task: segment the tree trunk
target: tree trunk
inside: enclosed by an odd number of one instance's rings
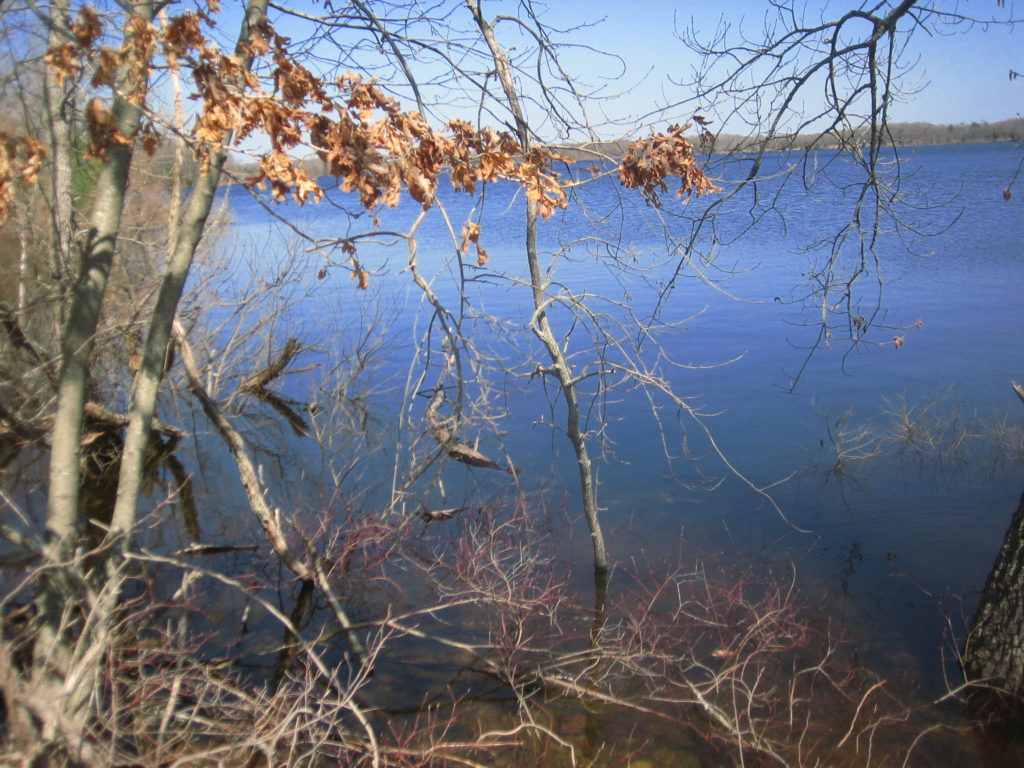
[[[70,754],[86,749],[88,734],[85,714],[95,691],[95,677],[100,668],[100,658],[90,659],[86,665],[75,653],[75,635],[82,631],[81,594],[70,587],[75,574],[61,568],[70,563],[81,534],[80,475],[80,445],[90,357],[118,236],[133,153],[133,142],[111,141],[105,149],[105,159],[97,181],[88,230],[82,252],[80,276],[71,293],[71,304],[61,342],[61,362],[50,459],[45,542],[49,562],[57,567],[46,572],[40,582],[38,605],[41,623],[36,641],[33,680],[42,700],[53,703],[56,726],[42,729],[42,742],[61,741]],[[119,70],[110,115],[111,126],[123,137],[134,137],[140,123],[141,104],[122,95],[144,93],[148,67],[129,61]],[[153,21],[154,3],[142,2],[130,5],[129,12],[147,22]],[[90,625],[98,632],[96,650],[104,648],[105,621]]]
[[[212,206],[227,154],[223,148],[214,153],[208,168],[195,183],[184,218],[180,225],[159,291],[146,339],[141,367],[136,378],[129,425],[122,454],[117,499],[112,520],[111,533],[125,536],[120,547],[126,547],[135,521],[139,494],[142,482],[146,450],[149,440],[172,327],[181,295]],[[244,44],[249,42],[251,28],[265,17],[268,0],[250,0],[240,28],[235,51],[241,56]],[[230,133],[223,137],[223,146],[230,142]],[[245,60],[246,69],[251,66],[251,57]]]
[[[972,623],[964,651],[964,665],[968,678],[980,682],[974,699],[985,698],[997,700],[1015,709],[1024,706],[1024,494],[1022,494],[998,555],[988,578]],[[984,693],[993,691],[996,695],[988,698]]]
[[[75,274],[73,255],[75,224],[72,191],[71,133],[70,126],[71,99],[70,80],[60,81],[52,68],[45,69],[45,99],[48,146],[51,168],[49,212],[51,218],[52,278],[57,281],[62,298],[69,287],[71,276]],[[64,43],[70,36],[68,16],[69,0],[54,0],[50,15],[49,43],[51,47]],[[64,320],[64,302],[58,301],[54,331],[60,333]]]
[[[576,382],[563,350],[551,328],[546,309],[550,301],[547,292],[549,284],[540,268],[537,244],[537,203],[527,200],[526,250],[535,310],[531,323],[531,329],[544,345],[552,364],[550,370],[559,383],[567,408],[566,432],[576,455],[584,515],[590,531],[596,571],[603,572],[608,567],[606,550],[599,518],[592,464],[589,455],[585,432],[581,427],[580,410]],[[484,18],[477,0],[465,0],[490,51],[511,112],[515,118],[517,138],[524,152],[529,150],[531,142],[529,127],[524,115],[507,57],[496,41],[492,27]]]
[[[54,555],[63,562],[70,554],[79,531],[78,497],[79,487],[79,451],[89,363],[118,235],[133,152],[133,143],[112,142],[106,147],[105,158],[96,186],[95,199],[82,255],[80,278],[72,292],[70,313],[64,330],[56,416],[53,431],[48,493],[47,540],[55,546]],[[138,129],[142,112],[139,104],[117,94],[111,107],[111,123],[122,136],[133,137]],[[116,94],[139,92],[146,84],[136,82],[140,74],[129,64],[119,71]],[[149,23],[153,20],[154,7],[153,3],[135,3],[132,8],[133,13]]]

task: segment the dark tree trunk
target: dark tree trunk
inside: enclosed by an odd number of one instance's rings
[[[972,700],[987,704],[996,703],[1020,712],[1024,709],[1024,493],[1022,495],[1000,550],[988,578],[968,636],[964,651],[964,667],[969,679],[980,681]]]

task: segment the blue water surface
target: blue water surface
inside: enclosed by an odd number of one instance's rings
[[[710,415],[702,420],[718,448],[749,483],[729,471],[701,428],[668,398],[622,387],[589,405],[587,425],[598,460],[599,496],[612,558],[726,555],[792,561],[808,585],[884,659],[906,649],[925,675],[937,678],[947,617],[970,613],[1024,484],[1019,431],[1024,413],[1008,384],[1024,377],[1024,230],[1019,197],[1005,202],[1001,194],[1021,159],[1019,146],[997,145],[907,148],[900,151],[899,184],[908,202],[882,218],[877,263],[858,285],[851,315],[832,314],[833,338],[821,339],[820,311],[805,302],[805,282],[829,251],[806,247],[848,223],[858,189],[856,173],[823,150],[810,157],[786,187],[775,179],[737,195],[691,251],[679,250],[697,217],[715,198],[683,202],[670,198],[655,212],[608,177],[580,189],[578,205],[540,225],[542,255],[556,282],[577,293],[606,296],[615,303],[587,300],[612,322],[633,315],[684,324],[644,345],[645,358],[690,406]],[[519,477],[456,466],[443,470],[444,488],[424,487],[423,494],[447,503],[523,491],[563,498],[570,516],[577,513],[574,457],[558,428],[565,416],[554,388],[527,374],[546,359],[527,328],[533,308],[525,257],[523,195],[510,183],[489,185],[482,201],[441,187],[442,211],[430,210],[415,233],[417,264],[442,303],[460,320],[486,364],[465,376],[468,393],[490,393],[479,422],[467,421],[465,439],[479,438],[481,450],[516,464]],[[323,241],[372,229],[405,232],[422,211],[413,201],[353,219],[342,208],[355,205],[350,195],[330,189],[332,205],[263,207],[241,189],[228,192],[232,224],[221,254],[232,261],[224,291],[273,276],[289,249],[304,263],[287,316],[309,336],[314,363],[343,357],[361,319],[387,317],[386,344],[374,373],[370,411],[389,462],[411,436],[423,436],[424,393],[413,386],[420,371],[437,372],[440,332],[420,289],[412,283],[406,240],[386,235],[357,242],[357,259],[370,273],[370,290],[358,291],[339,249],[313,249],[313,241],[296,239],[293,227]],[[908,409],[940,436],[933,450],[891,439],[899,411]],[[462,224],[469,216],[480,220],[488,262],[479,268],[472,246],[463,256],[457,248]],[[324,367],[290,379],[289,395],[307,401]],[[858,313],[871,321],[864,343],[853,345],[843,330]],[[709,162],[728,192],[740,168]],[[864,447],[838,464],[837,444],[856,447],[857,430],[866,429]],[[383,468],[362,478],[386,496],[390,477]],[[589,357],[580,325],[572,345],[581,367]],[[551,310],[557,334],[573,328],[568,312]],[[586,535],[576,535],[569,556],[588,558]],[[762,172],[783,171],[785,159],[769,157]],[[750,485],[767,488],[782,514]],[[1007,446],[996,437],[1000,423],[1011,437]],[[666,291],[684,257],[689,257],[671,291]]]

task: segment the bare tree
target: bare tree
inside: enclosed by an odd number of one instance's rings
[[[6,207],[17,179],[34,180],[47,142],[54,167],[48,182],[53,259],[78,271],[61,337],[53,401],[33,421],[0,412],[18,439],[41,441],[51,423],[47,510],[41,527],[5,496],[14,523],[0,532],[36,564],[3,601],[21,622],[4,634],[0,672],[8,720],[25,759],[91,765],[136,762],[265,761],[314,764],[327,758],[374,764],[481,764],[486,750],[538,739],[553,751],[573,749],[541,719],[540,691],[680,722],[693,707],[743,755],[786,763],[807,733],[824,745],[814,757],[798,751],[797,764],[826,760],[871,735],[898,706],[864,715],[879,687],[851,685],[833,672],[831,640],[783,660],[795,674],[786,688],[778,654],[805,650],[806,628],[793,616],[789,586],[770,583],[761,601],[714,587],[701,571],[654,581],[636,605],[607,607],[608,557],[600,524],[593,449],[606,446],[602,409],[613,391],[634,392],[671,408],[698,429],[736,476],[693,402],[673,389],[658,342],[675,324],[638,316],[628,302],[560,282],[556,268],[579,242],[567,243],[544,264],[537,229],[572,203],[588,181],[616,179],[667,218],[661,199],[677,177],[679,197],[718,192],[701,167],[686,124],[624,144],[621,158],[584,146],[597,171],[569,167],[546,138],[595,138],[582,92],[559,63],[558,46],[533,3],[523,2],[516,16],[489,16],[480,0],[428,6],[354,1],[313,11],[249,0],[229,54],[214,45],[213,13],[150,1],[95,8],[56,1],[46,17],[46,141],[3,133],[0,204]],[[415,342],[402,418],[422,404],[405,471],[395,464],[391,502],[336,520],[304,499],[292,508],[266,480],[240,410],[254,400],[283,416],[297,435],[314,434],[325,445],[323,415],[300,413],[273,387],[299,365],[304,344],[272,314],[253,326],[234,325],[225,344],[197,297],[183,314],[183,292],[210,225],[218,184],[237,180],[316,257],[319,269],[278,263],[282,281],[347,274],[363,289],[375,280],[370,242],[406,245],[410,278],[425,296],[429,329]],[[676,248],[682,272],[715,227],[714,214],[745,189],[760,187],[759,167],[783,135],[794,95],[821,76],[830,95],[820,135],[834,137],[865,172],[850,225],[826,241],[827,264],[814,280],[826,335],[837,311],[847,313],[855,340],[873,324],[859,312],[852,288],[876,266],[876,237],[896,198],[880,174],[899,25],[934,12],[906,2],[809,26],[782,7],[766,47],[749,50],[737,73],[697,83],[702,110],[719,91],[746,94],[738,103],[757,107],[780,83],[786,96],[752,119],[758,130],[752,168],[741,183],[708,206]],[[564,431],[573,449],[598,579],[594,611],[575,607],[562,571],[517,498],[504,517],[480,505],[434,506],[429,486],[446,458],[517,477],[514,463],[487,455],[469,436],[487,414],[494,373],[552,381],[566,409]],[[290,616],[258,591],[282,586],[195,564],[196,550],[149,552],[138,533],[153,431],[180,438],[181,430],[161,423],[160,392],[191,393],[202,412],[192,423],[213,426],[241,482],[243,501],[268,546],[263,567],[301,582],[300,598]],[[144,266],[160,283],[133,296],[132,332],[146,325],[145,340],[125,341],[132,377],[125,415],[92,398],[103,318],[115,303],[108,288],[126,250],[124,225],[140,154],[171,138],[191,150],[198,168],[183,214],[167,226],[167,252]],[[516,719],[509,729],[454,743],[445,733],[461,714],[387,735],[365,700],[376,661],[398,637],[427,642],[463,657],[516,694]],[[489,264],[480,217],[455,222],[437,192],[445,176],[456,191],[484,199],[489,184],[513,183],[525,196],[525,280],[494,267],[488,278],[529,293],[531,311],[521,330],[533,336],[519,361],[491,360],[475,327],[506,327],[472,303],[472,272]],[[273,690],[266,693],[200,663],[200,635],[183,615],[167,630],[163,613],[186,614],[201,579],[271,616],[283,634]],[[105,424],[118,474],[109,525],[88,519],[81,469],[93,422]],[[98,170],[80,242],[67,197],[75,118],[83,122]],[[445,294],[417,258],[419,228],[427,216],[440,216],[448,232],[451,285]],[[822,683],[851,709],[848,732],[836,742],[818,733],[806,691]],[[297,205],[332,202],[349,229],[331,237],[305,230],[273,207],[287,198]],[[5,313],[6,341],[47,377],[53,360]],[[190,119],[163,115],[159,97],[180,81],[196,101]],[[332,201],[296,155],[312,153],[347,196]],[[388,229],[383,213],[406,195],[421,208],[408,228]],[[264,286],[238,300],[232,323],[270,293]],[[409,572],[422,577],[421,603],[400,599]],[[301,32],[290,41],[272,25],[268,12],[280,13]],[[158,634],[162,647],[150,657],[134,640],[142,633]],[[516,57],[498,35],[507,29],[530,44]],[[349,653],[333,668],[324,650],[338,636]],[[249,175],[228,172],[232,152],[254,164]],[[471,619],[453,637],[447,616],[471,609]],[[868,98],[863,148],[852,114]],[[741,48],[706,49],[708,65],[734,56]],[[169,499],[187,495],[188,477],[178,470]],[[169,568],[181,577],[170,595],[157,576]],[[452,105],[473,105],[477,125],[451,113]],[[318,619],[306,620],[310,592],[325,606]],[[853,270],[843,274],[839,262],[856,240]],[[453,517],[456,532],[432,538],[431,530]],[[699,142],[711,142],[703,114],[695,114]],[[761,78],[744,91],[735,84],[755,69]],[[620,253],[609,247],[612,268],[624,268]],[[88,526],[104,528],[101,541],[86,536]],[[132,603],[130,583],[146,597]]]
[[[799,287],[781,300],[806,310],[811,333],[803,363],[791,376],[794,387],[817,350],[844,345],[904,343],[903,326],[888,321],[882,290],[889,276],[884,255],[892,233],[900,232],[900,247],[917,247],[915,237],[943,232],[956,217],[954,204],[941,218],[924,215],[929,206],[909,197],[902,162],[906,149],[892,127],[892,107],[917,87],[915,42],[922,35],[942,36],[1015,23],[1013,9],[970,12],[919,0],[905,0],[821,11],[789,2],[771,3],[761,16],[723,20],[717,30],[689,28],[680,31],[681,40],[698,58],[692,76],[679,78],[682,101],[666,105],[662,114],[698,109],[719,133],[706,171],[724,182],[725,192],[700,212],[684,211],[676,279],[697,271],[696,264],[712,262],[717,251],[766,218],[787,219],[778,204],[782,190],[795,183],[829,196],[836,206],[836,217],[802,242],[810,265]],[[723,227],[721,214],[739,209],[747,213],[747,227]],[[677,282],[667,285],[666,297]]]
[[[250,185],[269,183],[275,199],[320,200],[323,191],[287,153],[302,145],[314,148],[345,189],[357,193],[362,210],[394,204],[404,189],[427,209],[434,204],[439,175],[447,169],[457,188],[471,192],[477,183],[505,178],[523,185],[531,202],[531,217],[547,216],[566,203],[549,154],[520,144],[509,134],[451,121],[448,136],[433,129],[418,112],[405,112],[378,87],[353,74],[344,75],[333,88],[291,57],[288,44],[265,20],[266,4],[256,0],[247,6],[233,57],[220,53],[203,33],[209,18],[186,10],[156,26],[156,3],[138,2],[117,13],[101,13],[85,5],[69,20],[70,6],[57,3],[48,24],[51,44],[47,55],[51,145],[55,145],[54,196],[66,202],[68,134],[62,112],[69,104],[83,104],[91,156],[100,162],[79,257],[80,276],[72,291],[62,339],[50,452],[46,532],[41,547],[11,530],[11,537],[48,561],[39,581],[40,651],[33,656],[33,684],[66,702],[53,722],[43,717],[37,737],[74,761],[77,754],[93,764],[90,705],[101,677],[101,655],[115,629],[127,557],[130,552],[159,389],[168,363],[170,333],[192,261],[205,230],[232,136],[263,132],[270,144]],[[153,106],[153,87],[160,68],[176,73],[186,68],[200,103],[188,137],[201,168],[170,251],[139,355],[128,417],[104,416],[115,430],[127,424],[127,436],[118,451],[117,499],[104,546],[87,557],[79,557],[87,527],[103,521],[89,520],[80,494],[83,420],[90,404],[90,369],[118,245],[136,144],[152,153],[162,130],[181,131],[181,121],[166,124]],[[180,332],[177,341],[190,388],[228,446],[237,465],[250,506],[280,561],[301,579],[317,584],[346,632],[351,625],[322,568],[322,556],[311,543],[291,542],[279,512],[270,506],[243,437],[224,416],[200,379],[188,339]],[[239,392],[270,397],[265,385],[282,373],[294,356],[294,350],[243,382]],[[55,250],[65,259],[74,213],[58,200],[51,209],[61,225],[54,230]],[[368,283],[368,271],[356,257],[355,239],[336,242],[361,286]],[[37,145],[26,139],[23,176],[32,177]],[[17,697],[29,724],[39,713],[32,697]],[[120,47],[100,46],[111,27],[121,32]],[[360,5],[360,12],[375,30],[381,22]],[[20,148],[13,139],[4,146],[13,162]],[[18,163],[6,163],[4,183],[8,185]],[[366,658],[358,639],[349,633],[355,655]],[[84,71],[98,91],[85,91]],[[446,449],[454,455],[456,446],[446,437]]]

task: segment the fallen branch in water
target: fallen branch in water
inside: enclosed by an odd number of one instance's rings
[[[191,348],[180,325],[175,323],[173,331],[180,348],[182,361],[191,391],[196,396],[208,418],[215,426],[227,445],[233,457],[251,509],[257,518],[275,553],[284,565],[299,578],[316,584],[327,598],[360,664],[365,665],[368,658],[365,650],[327,579],[319,563],[319,556],[310,548],[308,560],[300,558],[292,549],[280,525],[281,509],[271,510],[259,479],[259,475],[242,436],[224,416],[201,382]]]
[[[511,466],[503,466],[490,459],[475,448],[465,443],[458,441],[453,431],[445,424],[450,420],[441,420],[438,414],[441,404],[445,401],[444,388],[439,384],[431,397],[424,415],[431,435],[446,451],[449,457],[471,466],[502,471],[515,475],[517,470]]]
[[[264,368],[258,372],[251,375],[243,382],[239,389],[240,393],[262,396],[266,391],[266,386],[272,381],[285,373],[288,365],[295,359],[302,350],[302,345],[294,338],[289,338],[277,356]]]
[[[429,509],[422,505],[416,514],[428,524],[432,522],[447,520],[464,511],[466,507],[458,507],[442,509]]]

